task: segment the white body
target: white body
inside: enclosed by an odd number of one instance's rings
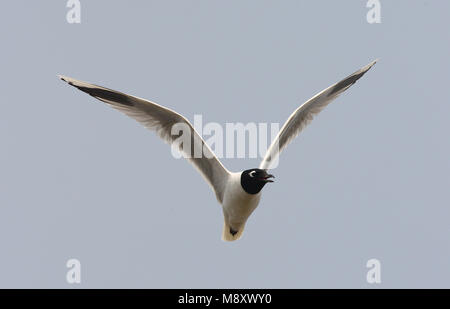
[[[251,194],[245,192],[241,185],[241,172],[237,173],[230,173],[228,179],[223,198],[222,206],[224,217],[224,227],[222,237],[223,240],[228,241],[238,240],[241,237],[246,221],[259,204],[261,193]],[[237,232],[234,236],[230,232],[230,228]]]

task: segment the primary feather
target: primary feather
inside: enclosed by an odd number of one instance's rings
[[[313,117],[325,108],[330,103],[346,90],[365,74],[377,61],[373,61],[373,62],[352,74],[346,78],[322,91],[307,101],[292,113],[268,149],[259,167],[261,169],[269,169],[272,163],[278,159],[281,152],[290,142],[293,139],[312,121]]]
[[[191,143],[191,147],[178,147],[185,156],[198,170],[213,189],[219,202],[222,202],[226,183],[229,172],[222,164],[209,147],[195,130],[189,121],[184,117],[174,111],[152,102],[103,87],[74,79],[69,77],[59,76],[60,79],[88,94],[108,104],[114,108],[133,118],[143,125],[147,128],[156,132],[167,143],[172,144],[178,136],[171,133],[173,125],[178,124],[183,124],[190,130]],[[198,152],[201,156],[196,155]]]

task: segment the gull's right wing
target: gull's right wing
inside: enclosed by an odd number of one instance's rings
[[[180,150],[184,155],[198,170],[213,189],[219,202],[222,202],[227,179],[229,175],[229,171],[225,168],[209,147],[199,135],[187,119],[174,111],[149,101],[113,90],[60,75],[60,79],[97,99],[102,101],[110,105],[114,108],[133,118],[150,130],[154,131],[167,143],[172,144],[180,136],[172,135],[172,127],[176,124],[181,124],[183,128],[187,128],[190,133],[191,143],[190,148],[180,144]]]

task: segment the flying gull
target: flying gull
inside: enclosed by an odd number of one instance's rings
[[[337,83],[325,89],[304,103],[291,114],[268,149],[258,168],[253,168],[238,172],[231,172],[227,169],[223,165],[185,117],[174,111],[150,101],[65,76],[59,76],[60,79],[133,118],[149,129],[156,132],[166,143],[173,144],[179,136],[171,134],[172,127],[177,124],[181,124],[188,129],[191,137],[192,147],[180,147],[180,150],[184,155],[197,169],[211,187],[215,194],[218,201],[222,206],[224,221],[222,239],[226,241],[238,240],[242,235],[247,220],[258,205],[261,197],[261,191],[266,184],[273,181],[274,176],[267,172],[282,151],[321,110],[346,90],[365,74],[377,61],[374,61]],[[201,149],[203,155],[199,156],[192,155],[196,149]]]

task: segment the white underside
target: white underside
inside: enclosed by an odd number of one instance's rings
[[[255,194],[249,194],[244,191],[240,182],[241,172],[237,173],[231,173],[228,181],[226,187],[222,205],[223,206],[224,224],[222,239],[226,241],[233,241],[240,238],[244,229],[246,221],[259,204],[261,193]],[[230,232],[230,228],[237,232],[234,236]]]

